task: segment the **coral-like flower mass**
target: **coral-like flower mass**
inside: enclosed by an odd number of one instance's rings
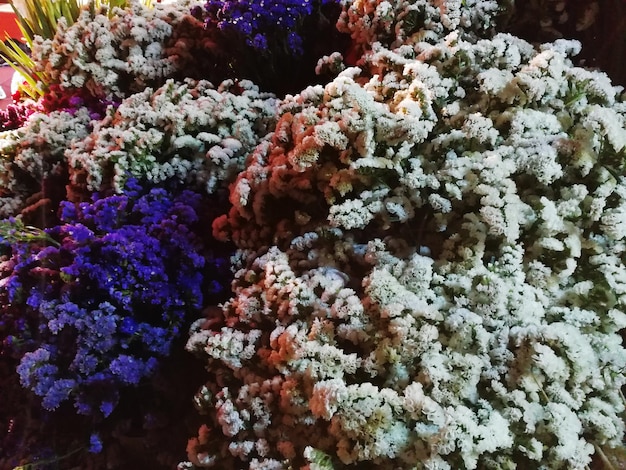
[[[5,277],[1,281],[11,307],[5,307],[7,316],[24,316],[39,326],[35,329],[17,322],[13,336],[31,339],[20,346],[4,353],[23,356],[17,370],[22,384],[43,398],[42,405],[48,409],[54,409],[71,396],[79,413],[90,414],[98,410],[107,416],[118,401],[118,384],[136,384],[154,371],[158,358],[169,354],[172,341],[178,336],[187,311],[201,308],[203,271],[205,260],[200,251],[200,242],[190,229],[198,220],[200,195],[185,191],[173,197],[163,189],[153,189],[144,195],[142,189],[131,183],[123,195],[105,197],[92,203],[63,203],[60,211],[62,224],[47,230],[39,241],[26,240],[11,244],[12,256],[3,263]]]
[[[71,415],[77,425],[62,440],[69,454],[56,453],[14,412],[0,407],[0,419],[30,436],[30,445],[8,430],[6,439],[25,460],[58,462],[80,458],[95,468],[118,468],[154,453],[154,468],[203,469],[585,469],[607,460],[623,444],[626,353],[626,104],[624,92],[603,73],[573,63],[582,45],[564,38],[537,46],[498,28],[511,3],[492,0],[207,1],[149,5],[131,1],[85,6],[75,19],[61,18],[54,36],[33,41],[32,57],[43,94],[38,103],[10,109],[0,140],[0,354],[2,381],[15,397],[25,389],[29,401],[20,404],[52,420]],[[189,442],[168,454],[159,435],[179,435]],[[180,409],[169,391],[174,383],[190,389]],[[19,463],[1,452],[0,462]]]

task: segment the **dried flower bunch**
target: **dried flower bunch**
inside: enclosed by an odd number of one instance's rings
[[[214,25],[223,30],[232,30],[244,36],[248,45],[261,52],[268,52],[268,33],[272,35],[277,34],[286,35],[286,46],[291,53],[298,54],[303,54],[302,39],[297,32],[298,27],[306,17],[311,15],[316,6],[312,0],[270,0],[266,2],[248,1],[238,1],[208,0],[205,6],[207,14],[206,22],[208,27]],[[331,0],[323,0],[322,4]]]
[[[233,179],[243,165],[245,157],[274,124],[276,111],[275,98],[271,94],[259,92],[258,87],[248,81],[225,80],[217,88],[207,81],[181,83],[170,79],[161,87],[155,90],[148,88],[127,98],[94,125],[91,134],[79,141],[75,141],[65,154],[69,169],[71,184],[77,189],[85,188],[91,191],[110,186],[121,192],[128,177],[145,178],[153,185],[172,178],[187,182],[193,188],[201,188],[211,193]]]
[[[121,385],[136,385],[155,370],[158,358],[168,355],[173,340],[179,336],[187,314],[201,308],[205,261],[201,241],[192,228],[198,223],[202,197],[189,191],[173,193],[164,189],[145,190],[130,180],[123,194],[99,198],[91,203],[62,203],[60,218],[63,224],[45,231],[28,230],[17,220],[2,231],[6,234],[2,243],[7,256],[2,265],[1,287],[6,293],[7,304],[3,306],[3,317],[15,317],[13,331],[8,331],[11,347],[2,352],[21,358],[17,370],[23,385],[42,397],[43,408],[56,409],[64,400],[73,399],[78,413],[109,415],[118,401],[118,390]]]
[[[92,124],[90,108],[81,107],[76,110],[66,111],[38,112],[32,113],[23,127],[0,134],[0,217],[10,217],[18,214],[30,206],[35,199],[40,200],[52,198],[58,201],[59,197],[53,194],[59,192],[65,195],[65,185],[67,181],[67,166],[63,155],[73,141],[80,141],[88,136]],[[46,212],[45,216],[54,220],[54,215]]]
[[[577,42],[559,41],[536,48],[506,33],[478,40],[476,22],[462,20],[468,13],[460,2],[411,2],[393,5],[383,2],[354,2],[345,9],[341,25],[366,47],[357,68],[346,68],[335,80],[283,100],[275,131],[254,150],[230,191],[231,211],[213,224],[216,237],[233,240],[240,249],[233,297],[224,304],[223,315],[196,324],[187,347],[206,359],[211,378],[197,396],[197,404],[208,419],[188,448],[191,468],[243,466],[247,468],[337,468],[586,468],[596,448],[619,445],[624,435],[622,387],[626,355],[619,332],[626,324],[626,186],[625,171],[626,105],[605,75],[574,67],[568,56],[579,51]],[[440,16],[438,28],[403,30],[395,18],[406,18],[410,10]],[[480,2],[484,12],[493,11],[491,2]]]
[[[99,33],[128,45],[139,31],[136,26],[117,34],[118,21],[141,22],[154,16],[172,21],[179,17],[194,24],[187,4],[115,10],[111,16],[85,11],[70,28],[62,22],[52,40],[39,39],[34,51],[35,63],[51,72],[52,79],[37,107],[22,127],[2,134],[0,142],[1,216],[7,218],[2,224],[2,280],[0,288],[3,316],[0,326],[3,368],[16,361],[20,383],[40,398],[45,410],[67,409],[66,402],[74,404],[76,412],[93,417],[95,425],[112,414],[127,387],[145,386],[176,341],[211,299],[219,298],[231,276],[228,266],[229,248],[213,240],[207,227],[215,215],[225,212],[223,191],[243,166],[244,157],[274,125],[275,98],[248,81],[226,80],[216,87],[207,81],[187,79],[178,82],[168,75],[149,75],[158,88],[124,87],[122,81],[102,82],[96,77],[113,64],[106,62],[95,68],[81,68],[79,55],[55,66],[45,54],[83,46],[91,49],[87,56],[100,46],[85,41],[82,33],[100,23]],[[163,49],[182,32],[165,26],[161,35],[150,39],[152,46]],[[19,449],[6,448],[9,458],[30,449],[32,458],[42,458],[43,452],[22,441]],[[82,74],[91,85],[80,88],[61,77]],[[135,86],[141,81],[141,70],[123,70]],[[102,448],[102,440],[94,433],[88,441],[90,450]],[[187,45],[178,43],[169,52],[182,51]],[[9,424],[22,419],[2,416]],[[11,425],[16,435],[21,424]]]
[[[92,8],[84,9],[73,24],[62,18],[59,22],[55,36],[51,38],[37,37],[33,44],[32,56],[38,67],[37,72],[46,75],[49,83],[58,85],[67,90],[86,88],[93,96],[108,98],[122,98],[133,92],[141,91],[148,86],[160,86],[167,78],[171,77],[185,65],[184,54],[178,54],[177,49],[185,49],[185,44],[167,44],[167,40],[172,38],[173,32],[184,23],[188,22],[190,2],[184,2],[152,7],[139,2],[129,2],[129,7],[124,9],[102,6],[98,9]]]
[[[24,125],[27,119],[34,111],[34,107],[32,102],[28,102],[26,103],[12,104],[8,105],[6,109],[0,111],[0,131],[3,131],[16,129]]]
[[[498,18],[512,2],[491,0],[350,0],[342,2],[212,1],[111,9],[85,8],[72,26],[61,20],[54,37],[34,41],[33,62],[50,79],[44,96],[19,128],[0,133],[0,250],[1,365],[17,363],[16,377],[49,411],[68,407],[95,419],[88,433],[79,438],[95,468],[111,467],[109,449],[117,437],[102,432],[124,413],[124,391],[147,385],[177,340],[192,325],[186,349],[201,359],[206,371],[194,402],[202,423],[178,469],[220,468],[277,469],[585,469],[596,455],[623,443],[626,352],[621,335],[626,321],[626,100],[605,74],[573,65],[581,44],[563,39],[537,46],[498,30]],[[283,93],[294,76],[273,67],[287,64],[297,71],[297,92]],[[214,293],[230,283],[231,290],[216,307]]]

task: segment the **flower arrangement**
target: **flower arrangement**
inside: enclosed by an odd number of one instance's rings
[[[272,38],[268,38],[268,34],[276,33],[286,35],[286,42],[287,46],[293,54],[303,54],[302,38],[295,30],[298,23],[311,14],[313,10],[313,2],[303,1],[271,1],[266,4],[251,1],[241,2],[210,0],[205,5],[207,15],[206,22],[209,27],[214,25],[218,28],[224,30],[232,30],[246,37],[246,43],[261,52],[267,51]]]
[[[213,37],[220,51],[225,48],[232,52],[220,68],[229,71],[234,77],[250,79],[263,88],[281,95],[298,92],[305,86],[322,81],[322,77],[315,74],[315,65],[320,57],[345,47],[349,36],[338,31],[334,24],[341,8],[337,0],[271,0],[260,2],[256,0],[240,1],[208,0],[202,9],[198,7],[192,10],[195,16],[203,21],[206,31],[216,31]]]
[[[17,369],[23,385],[41,396],[43,408],[54,409],[72,395],[79,414],[92,414],[99,409],[105,416],[110,414],[117,401],[116,386],[120,384],[136,384],[155,369],[157,357],[167,355],[172,341],[178,335],[187,311],[200,308],[202,301],[201,287],[205,260],[201,253],[199,240],[190,229],[199,220],[200,195],[187,191],[172,196],[165,189],[153,189],[143,195],[140,187],[132,184],[122,194],[100,198],[91,203],[62,203],[60,210],[61,224],[36,235],[28,231],[17,220],[14,227],[4,229],[13,252],[4,264],[8,275],[1,281],[12,311],[19,310],[19,318],[34,318],[28,322],[39,326],[35,331],[15,331],[10,338],[20,346],[9,353],[18,354],[29,347],[28,341],[36,342],[37,348],[24,354]],[[92,394],[98,395],[99,402],[93,403]]]
[[[0,130],[4,131],[16,129],[24,125],[27,119],[34,111],[33,107],[31,103],[25,103],[23,104],[14,104],[8,105],[6,109],[0,111]]]
[[[626,24],[626,3],[621,0],[609,0],[605,2],[576,0],[553,1],[549,0],[516,0],[503,17],[502,27],[513,34],[534,41],[547,42],[562,38],[576,39],[587,45],[595,37],[594,47],[584,47],[580,54],[573,58],[575,63],[604,70],[615,83],[622,85],[626,84],[626,68],[620,62],[612,59],[623,54],[626,46],[626,36],[623,29]]]
[[[273,124],[276,112],[273,95],[263,93],[249,81],[224,81],[217,88],[205,81],[180,83],[170,79],[162,86],[155,90],[148,88],[125,99],[94,125],[92,132],[85,139],[77,140],[65,154],[72,186],[78,191],[82,188],[93,191],[103,186],[113,186],[118,192],[122,190],[128,177],[145,178],[155,185],[173,177],[213,194],[225,181],[230,181],[243,166],[245,157]]]
[[[207,368],[216,374],[197,398],[210,419],[190,448],[190,460],[200,468],[214,461],[245,460],[254,468],[285,468],[314,450],[329,455],[334,469],[370,462],[380,468],[469,468],[585,468],[595,447],[620,444],[623,434],[623,400],[620,394],[626,357],[619,331],[624,325],[624,193],[624,107],[605,76],[572,67],[566,56],[577,44],[558,42],[538,52],[518,38],[499,34],[489,40],[466,41],[453,31],[440,41],[388,49],[378,43],[364,56],[360,68],[348,68],[326,86],[307,89],[300,96],[284,100],[273,137],[257,147],[231,189],[231,211],[214,222],[215,236],[232,239],[243,252],[231,300],[224,304],[224,320],[194,330],[187,347],[207,358]]]
[[[49,77],[46,72],[38,69],[38,61],[30,56],[24,48],[32,49],[36,42],[54,39],[60,25],[71,25],[78,19],[83,5],[89,3],[90,16],[94,16],[96,10],[112,15],[116,8],[123,8],[130,4],[125,0],[94,0],[90,3],[83,0],[45,0],[41,2],[33,0],[16,1],[10,3],[15,15],[17,25],[22,34],[26,44],[9,38],[4,42],[0,42],[0,53],[3,59],[19,73],[23,80],[19,92],[33,98],[40,98],[54,82],[54,77]],[[142,0],[143,6],[150,6],[152,0]]]
[[[3,383],[29,390],[31,402],[20,404],[53,419],[61,413],[84,416],[56,459],[22,443],[22,456],[41,463],[80,458],[95,468],[128,468],[151,447],[148,429],[177,430],[188,416],[198,434],[177,451],[179,470],[207,468],[298,469],[384,468],[389,469],[588,468],[599,463],[609,469],[624,440],[626,289],[626,104],[622,91],[604,73],[581,68],[572,62],[581,44],[563,39],[537,46],[497,29],[510,4],[494,0],[297,2],[211,1],[148,6],[136,3],[107,12],[86,7],[72,26],[60,20],[55,36],[33,42],[33,61],[51,80],[37,110],[19,128],[0,134],[2,200],[0,290]],[[193,361],[182,353],[183,342],[204,367],[182,376],[197,389],[191,411],[156,427],[153,410],[133,415],[127,406],[135,399],[158,403],[155,378],[167,380],[167,360]],[[317,77],[289,93],[271,64],[310,64]],[[121,458],[132,425],[125,412],[142,424],[143,445]],[[324,20],[335,26],[336,44],[310,34]],[[250,74],[249,63],[260,68],[265,57],[270,73]],[[0,417],[8,423],[18,419],[0,408]],[[154,459],[173,468],[171,455]],[[4,441],[19,447],[11,430]]]

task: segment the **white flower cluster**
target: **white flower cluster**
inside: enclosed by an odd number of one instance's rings
[[[574,67],[568,58],[578,45],[564,40],[539,49],[505,33],[483,41],[451,33],[438,41],[384,46],[376,43],[361,59],[361,68],[347,68],[333,81],[284,99],[275,132],[255,149],[231,189],[232,210],[213,224],[216,237],[233,240],[240,249],[232,298],[223,305],[223,317],[195,323],[187,348],[206,358],[211,378],[196,399],[208,422],[188,447],[189,459],[195,467],[240,468],[374,468],[389,469],[561,468],[585,469],[596,446],[618,446],[624,437],[622,386],[625,382],[626,354],[619,331],[626,327],[626,182],[624,171],[626,143],[626,105],[604,75]],[[351,20],[355,31],[365,29],[375,16],[362,12]],[[355,2],[351,8],[373,8],[382,19],[383,3]],[[422,2],[432,8],[456,2]]]
[[[355,44],[366,50],[376,43],[395,48],[401,45],[413,44],[421,42],[435,42],[452,31],[463,31],[469,33],[483,33],[494,26],[496,16],[502,9],[503,1],[491,0],[402,0],[398,1],[380,0],[354,0],[347,3],[337,24],[338,29],[342,32],[350,34]]]
[[[68,146],[85,138],[89,133],[91,120],[88,110],[83,108],[74,113],[59,111],[48,113],[35,113],[29,119],[26,125],[14,131],[7,131],[0,134],[0,218],[14,216],[25,206],[28,198],[41,191],[43,182],[47,177],[64,172],[64,153]]]
[[[165,4],[157,3],[151,8],[138,1],[131,2],[131,7],[123,10],[116,7],[113,12],[95,11],[85,8],[76,22],[69,27],[63,18],[59,23],[57,33],[53,39],[38,39],[33,50],[33,58],[52,83],[71,89],[87,88],[95,97],[123,97],[130,93],[140,91],[149,86],[158,86],[190,63],[188,44],[181,38],[186,27],[198,22],[196,34],[202,35],[202,24],[191,17],[189,12],[191,7],[202,3],[187,0]]]
[[[89,191],[97,191],[104,185],[109,186],[112,181],[102,179],[112,178],[113,187],[120,192],[128,176],[143,178],[156,184],[173,177],[205,187],[212,193],[220,184],[232,180],[243,166],[244,158],[273,125],[276,112],[275,100],[272,94],[259,92],[258,88],[249,81],[225,81],[216,88],[206,81],[180,83],[170,79],[161,87],[155,90],[148,88],[125,99],[116,109],[110,108],[106,118],[94,123],[92,134],[73,144],[66,154],[72,185],[85,185]]]
[[[57,35],[51,40],[40,39],[33,52],[33,59],[50,77],[52,83],[68,89],[87,88],[102,105],[110,98],[111,103],[101,119],[90,108],[90,100],[76,110],[35,113],[21,129],[0,134],[0,217],[14,216],[40,196],[48,177],[58,177],[57,186],[64,187],[69,173],[68,200],[80,200],[90,192],[112,187],[120,192],[129,175],[157,183],[173,177],[212,192],[233,180],[243,165],[245,157],[274,126],[277,109],[274,95],[262,92],[248,80],[227,80],[215,86],[207,81],[187,79],[183,82],[170,78],[182,69],[189,71],[189,63],[202,61],[191,53],[195,43],[186,36],[197,29],[203,31],[202,24],[190,15],[189,9],[198,3],[183,1],[149,8],[136,1],[126,10],[114,9],[110,19],[104,10],[95,14],[86,8],[76,23],[68,27],[61,21]]]

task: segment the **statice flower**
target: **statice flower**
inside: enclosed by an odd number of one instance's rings
[[[246,155],[273,126],[276,107],[273,95],[259,91],[258,87],[246,80],[239,81],[227,80],[215,87],[210,82],[188,80],[183,83],[169,79],[164,85],[156,89],[148,88],[125,99],[115,108],[109,107],[103,119],[94,123],[92,132],[81,141],[72,142],[65,154],[69,170],[70,186],[75,192],[96,191],[103,187],[113,186],[118,193],[122,191],[129,176],[147,180],[156,185],[173,178],[183,181],[195,188],[202,188],[211,194],[232,180],[242,167]]]
[[[302,40],[297,31],[303,20],[306,16],[311,15],[318,6],[314,0],[278,0],[264,1],[254,0],[238,1],[208,0],[205,5],[207,14],[206,23],[208,27],[214,25],[223,30],[233,30],[243,35],[249,45],[261,52],[268,52],[268,37],[284,35],[289,51],[297,55],[303,53]],[[334,1],[335,0],[322,0],[321,5]]]
[[[121,99],[129,94],[143,90],[147,86],[159,86],[168,78],[173,77],[184,67],[192,64],[186,60],[188,43],[178,43],[175,28],[185,28],[190,18],[189,10],[196,2],[183,1],[164,4],[156,3],[152,8],[139,1],[132,1],[127,9],[115,8],[110,13],[106,9],[84,8],[76,22],[70,25],[63,19],[59,22],[55,36],[50,39],[38,39],[33,43],[32,58],[51,83],[71,92],[81,89],[99,99]],[[202,36],[202,28],[200,24],[196,30]]]
[[[435,43],[453,31],[476,38],[485,36],[495,25],[498,14],[504,11],[506,2],[494,0],[411,0],[390,1],[384,0],[362,1],[347,1],[336,26],[339,30],[351,35],[354,48],[360,51],[370,50],[373,44],[378,43],[388,47],[395,48],[404,45],[424,43]]]
[[[341,11],[341,2],[334,0],[245,0],[241,1],[221,0],[208,0],[203,11],[194,10],[194,15],[205,24],[205,29],[215,41],[219,48],[228,49],[228,60],[220,65],[221,69],[230,71],[229,77],[250,79],[262,89],[271,91],[279,95],[298,92],[302,87],[324,80],[315,75],[315,64],[321,55],[345,50],[349,41],[349,36],[338,32],[334,26]]]
[[[441,30],[422,41],[416,35],[382,38],[361,55],[358,67],[347,68],[325,86],[313,86],[282,100],[276,130],[252,152],[230,190],[231,211],[213,223],[214,236],[237,244],[233,293],[219,314],[193,325],[187,348],[205,359],[210,376],[195,401],[207,420],[187,449],[193,467],[290,468],[309,460],[310,468],[453,469],[516,468],[565,468],[583,470],[598,448],[620,446],[624,436],[622,389],[626,357],[621,331],[626,327],[626,233],[623,222],[626,199],[624,168],[626,108],[620,92],[603,74],[574,67],[569,57],[579,49],[576,42],[560,41],[537,48],[506,33],[480,40],[462,29],[463,2],[415,2],[435,9],[426,12],[441,16]],[[378,36],[378,25],[370,23],[373,3],[352,2],[354,31]]]
[[[35,112],[36,106],[34,102],[30,101],[26,101],[15,104],[8,104],[5,109],[0,110],[0,131],[12,130],[23,126],[29,116]]]
[[[39,196],[43,199],[58,200],[65,198],[64,186],[67,178],[64,161],[64,152],[72,142],[83,139],[89,134],[92,121],[88,108],[78,108],[71,112],[57,111],[46,113],[39,111],[31,114],[25,125],[15,130],[0,133],[0,217],[4,218],[17,215]],[[47,214],[54,220],[53,207],[52,212]]]
[[[10,249],[11,257],[5,261],[0,288],[11,305],[20,305],[25,323],[13,322],[13,336],[24,338],[20,349],[8,347],[7,352],[22,357],[17,369],[22,385],[41,397],[44,408],[54,409],[71,400],[80,414],[109,416],[118,402],[120,387],[137,385],[156,370],[159,359],[168,355],[172,344],[190,315],[203,307],[203,287],[215,277],[215,270],[205,262],[209,254],[196,234],[203,197],[190,191],[161,188],[144,190],[132,179],[124,195],[96,195],[93,202],[62,203],[60,213],[61,224],[46,230],[31,229],[30,236],[17,221],[15,230],[4,230],[3,246]]]
[[[119,100],[109,99],[94,96],[87,90],[83,88],[76,90],[65,90],[57,84],[53,84],[48,87],[39,104],[47,113],[59,110],[73,115],[83,108],[87,108],[90,118],[95,121],[104,118],[108,107],[111,106],[115,109],[119,104]]]
[[[207,14],[206,22],[208,27],[214,25],[223,30],[234,30],[245,37],[247,44],[262,52],[268,52],[268,39],[272,39],[274,46],[276,40],[273,36],[284,36],[291,52],[297,55],[303,53],[302,44],[302,39],[297,32],[298,27],[306,16],[311,15],[316,7],[315,2],[311,0],[275,0],[265,1],[253,0],[239,1],[207,0],[205,7]],[[333,0],[323,0],[323,4]]]

